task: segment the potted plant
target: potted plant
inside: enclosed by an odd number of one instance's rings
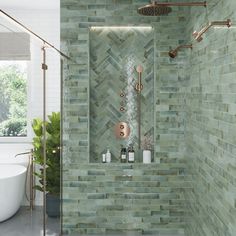
[[[46,128],[46,187],[46,209],[47,215],[52,217],[56,217],[60,215],[60,112],[54,112],[48,116],[48,121],[45,122]],[[43,167],[44,163],[43,150],[43,121],[38,118],[33,120],[32,125],[33,130],[36,136],[33,139],[33,143],[34,149],[33,153],[34,157],[34,162],[39,165],[39,169],[34,174],[39,178],[39,184],[35,186],[35,190],[36,189],[43,192],[44,187],[43,178]]]
[[[153,144],[153,137],[150,135],[145,135],[143,139],[141,144],[143,151],[143,163],[147,163],[145,164],[151,163],[151,152]]]

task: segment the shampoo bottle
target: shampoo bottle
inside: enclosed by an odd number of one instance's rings
[[[105,163],[106,163],[106,154],[102,154],[102,162]]]
[[[133,163],[134,161],[134,153],[133,146],[130,146],[129,150],[128,151],[128,161],[129,163]]]
[[[126,163],[127,159],[126,152],[126,148],[122,148],[121,150],[120,159],[121,163]]]
[[[109,149],[107,149],[106,158],[106,162],[109,163],[111,162],[111,154]]]

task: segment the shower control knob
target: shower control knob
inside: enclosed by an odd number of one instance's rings
[[[114,130],[116,138],[121,139],[127,139],[129,137],[130,133],[130,128],[128,124],[129,123],[124,122],[120,122],[116,124],[114,128]]]

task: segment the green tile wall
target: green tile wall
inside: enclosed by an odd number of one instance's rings
[[[149,165],[137,164],[97,164],[78,164],[72,169],[65,172],[63,177],[67,179],[64,184],[64,199],[63,216],[64,232],[69,233],[75,231],[82,234],[115,234],[122,235],[126,233],[133,233],[133,235],[145,234],[160,235],[176,235],[180,236],[184,235],[183,200],[183,188],[185,188],[185,176],[180,172],[181,164],[164,165],[156,164]]]
[[[137,7],[149,3],[149,1],[131,0],[127,1],[121,0],[61,0],[61,40],[62,50],[68,53],[73,59],[63,66],[65,73],[63,87],[63,181],[63,233],[68,234],[75,232],[99,234],[127,231],[158,235],[183,235],[185,226],[184,193],[188,187],[188,179],[185,175],[186,169],[184,156],[185,150],[184,128],[185,108],[184,104],[185,94],[182,88],[186,83],[185,66],[186,68],[185,52],[180,52],[177,60],[168,58],[168,52],[171,47],[175,47],[184,42],[186,37],[185,30],[188,8],[173,8],[173,12],[169,16],[155,17],[145,17],[137,14]],[[154,162],[150,165],[134,164],[132,170],[129,164],[124,165],[120,163],[107,165],[89,163],[89,69],[89,26],[100,25],[152,25],[154,29],[154,81],[155,96],[154,105],[155,119],[153,125],[156,129]],[[134,178],[127,177],[126,172]],[[123,207],[120,203],[126,203]]]
[[[138,102],[139,96],[135,88],[138,81],[138,74],[135,68],[140,64],[143,68],[142,78],[141,82],[143,86],[140,97],[141,105],[141,142],[146,134],[153,139],[154,135],[154,33],[152,27],[144,28],[135,28],[116,29],[112,28],[91,28],[89,36],[90,46],[90,99],[89,97],[90,111],[89,123],[90,131],[89,141],[90,145],[90,162],[101,162],[102,155],[109,147],[112,157],[112,162],[120,162],[119,155],[122,146],[127,148],[132,145],[137,154],[138,150]],[[125,139],[120,139],[115,136],[115,126],[120,122],[126,122],[130,128],[130,135]],[[136,162],[142,161],[136,155]],[[119,96],[122,92],[123,97]]]
[[[189,174],[192,174],[192,191],[186,191],[186,197],[187,209],[189,209],[187,217],[186,232],[187,236],[236,236],[236,210],[235,206],[236,198],[236,131],[236,32],[235,28],[229,29],[224,28],[216,29],[212,28],[203,35],[203,41],[194,45],[192,52],[189,58],[189,68],[187,71],[189,80],[186,85],[186,157]],[[235,24],[236,20],[236,0],[208,0],[209,6],[203,14],[199,14],[197,10],[192,8],[186,31],[186,34],[190,36],[193,31],[201,29],[208,21],[232,19]]]

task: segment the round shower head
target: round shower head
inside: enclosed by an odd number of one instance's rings
[[[154,2],[151,3],[151,4],[138,8],[138,13],[142,15],[149,16],[153,16],[166,15],[172,11],[172,10],[169,6],[162,4],[162,5],[157,3],[159,2],[154,1]]]
[[[170,50],[169,53],[168,53],[171,58],[175,58],[177,55],[177,50]]]
[[[188,48],[192,49],[192,44],[188,44],[190,45],[181,45],[177,47],[177,48],[173,50],[173,49],[168,52],[170,53],[168,53],[171,58],[175,58],[177,56],[178,52],[181,48]]]

